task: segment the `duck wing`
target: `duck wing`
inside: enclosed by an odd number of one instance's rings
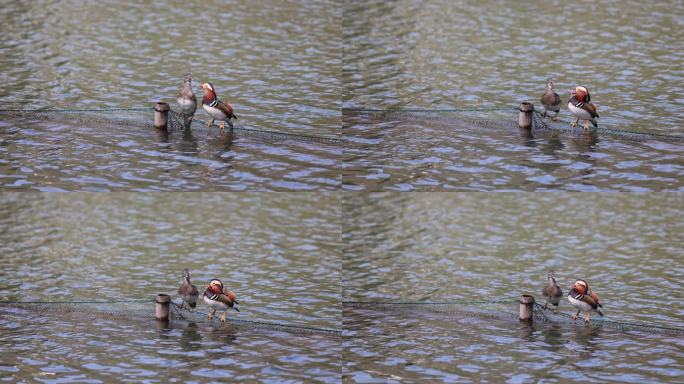
[[[545,93],[540,100],[543,105],[557,105],[561,103],[561,101],[560,97],[557,93],[553,92],[554,93]]]
[[[232,105],[228,103],[221,101],[219,101],[216,107],[227,115],[227,119],[233,118],[238,119],[238,117],[234,114]]]
[[[589,113],[592,118],[599,117],[596,105],[590,102],[585,102],[577,100],[574,96],[569,101],[572,105],[578,108],[580,108],[584,110]]]
[[[592,293],[593,294],[586,294],[582,296],[581,300],[586,303],[590,305],[593,309],[597,309],[600,305],[602,307],[598,300],[598,296]]]
[[[198,293],[196,286],[192,284],[188,284],[187,282],[184,282],[178,290],[178,294],[185,295],[197,295]]]

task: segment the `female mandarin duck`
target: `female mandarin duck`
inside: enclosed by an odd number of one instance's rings
[[[555,274],[553,270],[548,272],[547,279],[547,285],[543,288],[542,294],[546,297],[546,301],[543,307],[544,310],[546,310],[548,304],[550,303],[555,306],[554,314],[557,313],[561,297],[562,297],[562,292],[561,288],[557,284],[555,278]]]
[[[189,126],[195,113],[197,105],[197,100],[191,86],[192,78],[190,74],[186,74],[185,80],[181,89],[177,95],[177,102],[180,108],[180,111],[183,115],[185,121],[185,125]]]
[[[212,312],[208,315],[208,319],[212,320],[217,309],[224,310],[224,312],[220,318],[220,322],[225,322],[227,311],[229,308],[233,308],[238,312],[240,312],[237,306],[239,303],[236,298],[236,294],[224,287],[222,282],[218,279],[212,279],[208,285],[207,285],[203,295],[203,299],[205,303],[212,307]]]
[[[568,102],[568,109],[575,115],[576,119],[571,125],[574,129],[578,124],[579,120],[584,120],[584,129],[589,130],[589,122],[591,122],[595,128],[598,125],[595,118],[599,117],[596,105],[590,102],[591,98],[588,89],[583,86],[577,86],[571,93],[572,97]]]
[[[202,101],[202,107],[213,119],[207,123],[208,127],[212,126],[215,119],[222,121],[218,127],[223,131],[226,121],[232,130],[233,125],[230,120],[231,118],[238,119],[238,117],[234,114],[232,105],[226,102],[220,101],[217,96],[214,88],[212,84],[207,82],[200,85],[204,91],[204,95]]]
[[[551,111],[555,112],[555,116],[551,119],[555,121],[557,118],[560,110],[561,100],[559,95],[553,91],[553,81],[550,77],[547,81],[545,94],[542,96],[540,102],[545,108],[542,118],[546,118],[547,112]]]
[[[178,292],[181,296],[183,300],[181,304],[180,309],[182,309],[185,302],[190,306],[191,310],[195,308],[197,300],[199,294],[196,286],[191,283],[188,269],[183,269],[183,282],[181,286],[178,290]]]
[[[584,320],[586,324],[590,322],[589,313],[593,310],[597,312],[600,316],[604,316],[600,308],[604,307],[600,302],[598,296],[591,291],[586,281],[581,279],[576,281],[571,287],[571,289],[568,295],[568,299],[571,304],[578,309],[576,314],[572,317],[573,321],[577,319],[581,311],[585,312]]]

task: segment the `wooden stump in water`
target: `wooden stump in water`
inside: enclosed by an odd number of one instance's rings
[[[168,113],[170,109],[169,104],[162,102],[157,102],[154,108],[155,112],[154,124],[155,128],[160,129],[166,129],[168,122]]]
[[[529,295],[522,295],[520,301],[520,310],[519,315],[520,321],[524,321],[533,322],[533,309],[535,300],[533,296]]]
[[[170,296],[166,294],[158,294],[156,298],[156,302],[155,315],[156,319],[162,321],[168,321],[169,317],[169,312]]]
[[[519,114],[519,121],[518,121],[520,129],[526,129],[528,130],[532,128],[533,115],[534,109],[534,105],[529,102],[521,102],[519,109],[520,113]]]

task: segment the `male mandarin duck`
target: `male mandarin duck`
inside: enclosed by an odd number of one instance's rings
[[[183,300],[181,304],[180,308],[181,310],[185,302],[189,304],[191,310],[195,308],[197,300],[199,294],[196,286],[191,283],[188,269],[183,269],[183,282],[181,286],[178,290],[178,294],[180,294]]]
[[[571,289],[568,295],[568,299],[571,304],[578,309],[576,314],[571,318],[576,321],[581,311],[585,313],[584,319],[586,324],[590,322],[589,313],[593,310],[597,312],[600,316],[604,316],[600,308],[604,307],[600,302],[598,296],[591,291],[586,281],[581,279],[576,281],[571,287]]]
[[[238,119],[238,117],[234,114],[232,105],[226,102],[220,101],[217,96],[214,88],[212,84],[207,82],[200,84],[204,91],[204,95],[202,101],[202,108],[212,117],[211,121],[207,123],[208,127],[212,126],[215,119],[220,120],[220,129],[223,130],[225,126],[226,121],[232,130],[233,125],[230,120],[231,118]]]
[[[561,288],[557,284],[555,278],[555,274],[553,270],[548,272],[547,279],[547,284],[544,288],[542,292],[543,296],[546,297],[546,301],[543,307],[545,311],[549,302],[556,307],[553,313],[557,313],[561,297],[562,297],[562,292]]]
[[[561,100],[559,95],[553,91],[553,79],[549,78],[546,84],[546,90],[545,94],[541,98],[541,103],[545,108],[542,116],[546,119],[547,111],[555,111],[555,116],[551,119],[555,121],[557,118],[560,110]]]
[[[595,128],[598,125],[595,118],[599,117],[597,110],[597,106],[591,102],[591,99],[589,91],[585,86],[578,86],[573,90],[571,92],[572,97],[568,102],[568,108],[576,117],[575,121],[571,125],[574,129],[578,124],[579,120],[584,120],[584,129],[589,130],[589,122],[591,122]]]
[[[212,307],[212,312],[208,315],[208,319],[212,320],[217,309],[224,310],[224,312],[220,318],[220,322],[225,322],[227,311],[229,308],[233,308],[238,312],[240,312],[237,304],[239,304],[236,298],[236,294],[224,287],[223,283],[218,279],[212,279],[208,285],[207,285],[203,295],[203,299],[205,303]]]

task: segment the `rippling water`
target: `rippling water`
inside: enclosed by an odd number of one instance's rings
[[[559,284],[565,293],[574,278],[585,278],[603,301],[607,320],[641,323],[684,328],[682,275],[684,270],[682,207],[684,202],[680,195],[612,194],[458,194],[426,193],[414,194],[386,193],[367,195],[345,194],[343,213],[343,284],[345,297],[352,300],[499,300],[529,293],[539,298],[549,269],[555,269]],[[520,325],[516,319],[489,319],[463,314],[444,314],[416,309],[375,310],[366,308],[345,307],[344,316],[346,333],[343,374],[349,381],[368,382],[375,378],[385,381],[416,380],[465,381],[483,378],[494,381],[530,382],[545,379],[602,382],[609,378],[622,382],[676,382],[684,373],[683,338],[652,332],[624,332],[605,326],[585,327],[568,321],[550,324]],[[560,304],[560,311],[569,314],[572,310],[566,299]]]
[[[344,118],[346,141],[343,153],[342,176],[345,190],[437,191],[442,190],[467,191],[510,190],[533,191],[684,191],[684,141],[636,140],[631,138],[557,129],[535,131],[532,136],[522,135],[517,127],[504,120],[492,122],[475,117],[456,115],[426,116],[347,114]],[[552,127],[558,128],[558,123],[550,123]]]
[[[151,107],[156,101],[166,101],[175,107],[175,97],[187,72],[194,74],[196,95],[198,81],[211,81],[221,98],[233,103],[240,126],[311,135],[340,136],[340,26],[341,8],[336,2],[235,2],[204,2],[197,6],[178,1],[158,5],[123,2],[80,2],[37,1],[6,3],[0,11],[0,30],[5,38],[0,43],[0,109],[53,107],[66,108]],[[103,127],[93,133],[90,126],[66,126],[59,122],[19,122],[2,118],[3,146],[12,150],[17,159],[7,154],[0,156],[3,187],[82,189],[198,189],[263,189],[288,190],[333,189],[339,186],[338,153],[331,148],[313,148],[301,143],[250,141],[232,147],[215,142],[224,140],[218,133],[200,132],[189,150],[172,146],[158,148],[152,133],[136,128]],[[214,181],[200,182],[207,159],[216,160],[208,166],[217,170]],[[34,154],[53,149],[50,163],[35,164]],[[240,169],[229,166],[224,159],[242,158]],[[119,157],[121,146],[130,149],[124,159]],[[200,108],[196,115],[206,119],[206,113]],[[132,143],[121,135],[136,135]],[[53,148],[55,140],[63,143],[57,151]],[[114,148],[102,148],[103,143],[112,143]],[[113,113],[99,117],[117,117]],[[130,178],[152,179],[147,182]]]
[[[599,105],[599,127],[614,129],[677,135],[684,133],[684,73],[683,69],[684,9],[679,2],[657,2],[616,1],[580,5],[559,1],[533,5],[487,1],[469,2],[435,1],[345,3],[343,18],[343,106],[349,109],[357,107],[388,108],[439,108],[511,107],[510,114],[481,113],[480,119],[517,120],[515,108],[524,99],[538,104],[548,77],[552,77],[563,102],[561,117],[566,127],[571,117],[566,107],[570,89],[581,83],[592,91],[592,101]],[[658,143],[646,145],[618,142],[609,137],[599,136],[599,144],[590,147],[599,164],[585,158],[585,151],[573,149],[573,141],[562,141],[558,157],[520,146],[515,136],[505,131],[487,133],[464,130],[457,117],[437,128],[427,120],[410,122],[378,121],[350,114],[343,123],[345,136],[351,139],[350,155],[345,157],[345,186],[351,189],[449,189],[598,190],[681,189],[682,179],[681,145],[674,147]],[[560,144],[542,140],[532,142],[539,147],[554,147]],[[492,176],[504,169],[505,176]],[[588,171],[600,177],[585,177]],[[477,148],[474,154],[467,148]],[[560,166],[560,172],[550,171]]]
[[[340,183],[339,160],[342,151],[337,145],[292,139],[277,139],[248,135],[238,131],[222,133],[196,127],[186,131],[172,131],[167,134],[157,132],[152,128],[133,127],[124,125],[84,124],[61,121],[39,122],[33,120],[22,119],[10,121],[0,121],[0,188],[18,190],[60,191],[65,190],[90,191],[270,191],[338,190]]]
[[[317,194],[313,202],[309,194],[172,194],[0,194],[0,235],[2,270],[0,284],[0,300],[53,301],[153,299],[157,293],[175,293],[181,282],[180,270],[189,267],[194,283],[199,286],[218,276],[241,298],[241,313],[231,312],[228,318],[277,322],[314,327],[341,329],[340,256],[340,200],[336,195]],[[234,328],[172,321],[169,328],[158,327],[154,320],[93,316],[81,313],[43,312],[0,307],[1,351],[0,376],[7,380],[125,380],[158,379],[162,381],[259,380],[339,381],[341,339],[326,335],[288,333],[255,328]],[[208,311],[204,303],[198,303],[198,310]]]

